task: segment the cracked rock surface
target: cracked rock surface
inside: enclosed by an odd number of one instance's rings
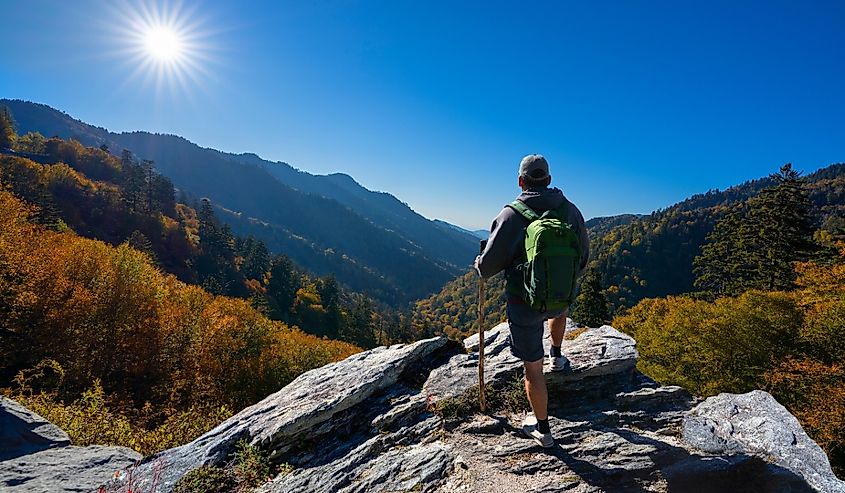
[[[262,493],[289,492],[530,492],[534,493],[622,491],[641,492],[845,492],[844,484],[834,476],[824,453],[803,431],[795,418],[764,392],[716,396],[700,402],[681,387],[659,385],[636,371],[637,354],[635,341],[610,326],[591,329],[564,343],[563,351],[572,364],[571,372],[546,374],[550,397],[550,423],[557,445],[545,450],[521,434],[521,423],[527,413],[498,411],[445,419],[432,410],[466,398],[477,384],[478,336],[469,338],[461,345],[438,338],[368,351],[303,374],[285,388],[244,410],[191,443],[151,456],[135,469],[135,477],[142,477],[159,463],[165,470],[158,492],[170,492],[176,480],[194,467],[224,464],[238,439],[245,438],[268,453],[274,462],[291,465],[292,472],[281,474],[259,488]],[[500,324],[485,333],[485,381],[498,393],[512,392],[522,374],[522,364],[509,353],[507,324]]]
[[[37,492],[89,492],[110,479],[115,473],[132,465],[141,459],[140,455],[129,449],[121,447],[90,446],[84,447],[72,446],[69,438],[65,432],[42,417],[10,399],[0,397],[0,491],[12,493]]]

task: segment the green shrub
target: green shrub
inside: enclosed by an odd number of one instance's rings
[[[174,493],[226,493],[232,491],[236,486],[236,481],[231,471],[214,466],[203,466],[188,472],[174,484]]]
[[[257,448],[251,445],[245,440],[240,440],[236,445],[234,456],[235,460],[234,471],[240,483],[250,487],[256,487],[268,481],[271,477],[271,464],[266,454]]]

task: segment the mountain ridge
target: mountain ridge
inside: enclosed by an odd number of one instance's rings
[[[344,174],[312,175],[284,163],[266,161],[252,153],[234,154],[200,146],[181,136],[140,131],[113,133],[104,128],[87,124],[44,104],[2,99],[0,104],[9,107],[22,133],[32,131],[74,139],[91,146],[105,145],[114,150],[125,148],[142,158],[154,160],[158,171],[172,180],[177,187],[197,197],[209,197],[215,205],[236,213],[222,215],[239,234],[252,234],[264,241],[273,252],[284,253],[292,249],[294,261],[318,274],[337,272],[340,281],[390,304],[401,305],[435,291],[465,268],[472,261],[477,245],[471,235],[446,230],[415,212],[397,198],[385,192],[372,192]]]

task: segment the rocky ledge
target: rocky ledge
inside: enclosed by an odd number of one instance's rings
[[[132,450],[121,447],[90,446],[84,447],[72,446],[67,433],[14,401],[0,396],[0,491],[12,493],[17,492],[87,492],[94,490],[116,472],[138,463],[142,457]]]
[[[700,402],[680,387],[660,386],[636,371],[637,354],[634,340],[609,326],[588,330],[564,344],[564,352],[572,364],[571,372],[547,374],[550,392],[550,421],[558,445],[545,451],[521,435],[520,424],[525,415],[519,408],[521,365],[507,350],[507,325],[502,323],[485,333],[485,377],[489,387],[488,400],[501,406],[485,414],[466,412],[477,389],[478,337],[467,338],[463,346],[438,338],[371,350],[306,373],[281,390],[236,415],[189,444],[151,456],[132,468],[137,490],[149,492],[152,476],[158,476],[158,492],[170,492],[181,475],[203,465],[225,465],[237,441],[244,439],[265,451],[274,461],[292,466],[260,488],[261,492],[590,492],[607,491],[662,492],[804,491],[845,492],[845,484],[834,476],[824,452],[804,433],[796,419],[764,391],[740,395],[722,394]],[[11,485],[12,466],[0,461],[0,485]],[[19,453],[14,462],[23,465],[45,450]],[[120,491],[119,481],[107,484],[109,490]],[[49,491],[78,491],[54,486]]]

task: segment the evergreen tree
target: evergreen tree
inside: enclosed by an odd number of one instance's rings
[[[302,277],[296,270],[290,258],[286,256],[282,255],[274,258],[271,264],[270,271],[270,277],[266,288],[268,297],[270,298],[270,312],[271,318],[278,320],[290,321],[293,306],[296,299],[296,293],[302,286]]]
[[[240,270],[246,279],[254,279],[263,282],[266,274],[270,268],[270,254],[265,244],[261,241],[250,236],[245,239],[238,239],[237,244],[237,253],[242,259]]]
[[[129,245],[135,249],[143,252],[147,254],[153,262],[157,263],[156,256],[152,244],[146,235],[135,229],[129,236],[126,241]]]
[[[322,330],[324,334],[331,338],[336,338],[341,330],[342,320],[340,301],[340,289],[334,274],[320,279],[317,285],[317,291],[319,295],[326,313],[324,326]]]
[[[793,289],[795,276],[794,263],[807,260],[812,254],[815,248],[812,242],[812,225],[810,217],[810,205],[799,173],[793,169],[791,164],[786,164],[770,177],[776,184],[761,191],[758,196],[748,200],[746,206],[735,208],[716,224],[702,249],[702,254],[695,259],[696,286],[715,296],[740,294],[748,289],[777,290]]]
[[[145,207],[145,211],[150,214],[153,210],[153,204],[154,168],[154,160],[144,159],[142,167],[144,175],[144,185]]]
[[[581,284],[580,291],[576,299],[575,305],[572,314],[573,320],[584,326],[593,327],[601,326],[609,321],[608,305],[606,296],[602,288],[599,274],[596,269],[590,269],[585,276]]]
[[[342,340],[353,343],[364,348],[370,348],[375,347],[376,343],[374,319],[374,311],[371,300],[367,296],[359,294],[352,295],[352,303],[339,335]]]
[[[127,149],[123,149],[121,156],[122,180],[122,192],[123,198],[131,211],[136,212],[140,210],[143,199],[145,181],[143,168],[137,162],[131,151]]]
[[[696,277],[694,286],[713,296],[742,292],[747,282],[752,276],[752,263],[746,251],[747,244],[751,239],[744,233],[749,230],[743,226],[747,220],[747,204],[743,203],[735,206],[720,220],[716,222],[713,230],[706,238],[706,242],[701,249],[701,254],[695,258],[693,264]]]
[[[754,287],[768,290],[788,290],[794,287],[795,276],[794,263],[808,260],[814,250],[812,239],[813,228],[810,216],[810,204],[799,173],[788,162],[778,172],[770,177],[776,181],[777,185],[760,192],[759,196],[750,200],[749,224],[756,227],[755,248],[751,250],[754,265],[760,275]]]
[[[0,149],[12,149],[16,137],[14,121],[10,112],[7,107],[4,106],[0,112]]]

